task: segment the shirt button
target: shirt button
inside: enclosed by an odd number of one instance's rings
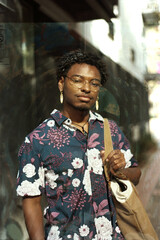
[[[67,123],[70,124],[71,124],[71,119],[67,119]]]

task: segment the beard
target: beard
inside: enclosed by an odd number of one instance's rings
[[[89,111],[91,109],[88,107],[83,107],[79,106],[74,108],[77,110],[82,111]]]
[[[66,101],[66,98],[64,102],[64,106],[67,105],[71,107],[72,109],[84,112],[89,112],[89,110],[91,110],[95,103],[95,102],[90,103],[88,104],[84,102],[79,103],[81,102],[77,103],[79,104],[73,102],[73,100],[71,101],[67,99]]]
[[[75,106],[74,104],[70,104],[72,107],[73,108],[76,110],[83,111],[88,111],[92,109],[93,105],[91,106],[83,106],[83,103],[82,106]]]

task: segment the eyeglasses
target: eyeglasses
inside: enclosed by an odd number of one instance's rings
[[[66,74],[65,77],[69,79],[71,84],[78,88],[81,88],[85,85],[83,84],[89,83],[89,84],[91,91],[95,91],[95,92],[99,91],[100,87],[102,86],[100,80],[96,79],[92,79],[91,81],[85,80],[82,76],[78,76],[68,77]]]

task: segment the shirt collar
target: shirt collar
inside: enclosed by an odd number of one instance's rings
[[[64,121],[69,124],[71,124],[71,119],[68,118],[61,114],[59,110],[55,109],[51,112],[52,119],[53,118],[60,127],[61,123],[62,125]],[[91,122],[93,122],[97,120],[103,122],[104,122],[104,121],[103,117],[99,114],[91,111],[89,111],[89,122],[93,121]]]
[[[56,109],[54,109],[51,113],[51,115],[52,117],[59,126],[66,120],[69,119],[63,115],[62,115],[60,111]]]
[[[89,121],[94,121],[98,120],[99,121],[104,122],[104,118],[99,114],[95,112],[89,111],[89,116],[90,114],[89,119]]]

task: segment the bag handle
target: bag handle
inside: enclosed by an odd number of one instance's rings
[[[109,123],[107,118],[104,118],[104,148],[105,152],[104,156],[105,160],[109,154],[113,149],[113,147],[111,135]],[[113,175],[110,174],[107,166],[108,164],[105,163],[104,166],[104,171],[107,182],[111,183],[110,182],[111,178],[113,177],[117,179],[118,181],[119,177],[121,179],[128,180],[128,178],[120,171],[118,171]]]
[[[108,155],[113,149],[111,134],[108,120],[107,118],[104,118],[104,147],[105,153],[104,155],[105,159],[106,159]],[[110,179],[108,170],[107,165],[108,164],[104,164],[104,171],[107,182],[108,180],[108,183]]]

